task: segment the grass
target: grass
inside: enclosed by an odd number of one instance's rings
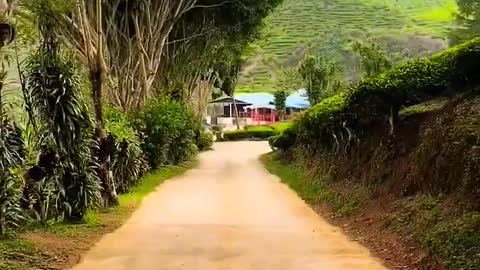
[[[449,30],[453,27],[454,13],[456,9],[456,0],[333,0],[329,1],[309,0],[286,0],[266,19],[266,26],[262,37],[254,46],[254,51],[248,60],[239,80],[238,91],[247,92],[274,91],[283,85],[275,79],[284,68],[290,69],[295,67],[305,51],[310,52],[343,64],[346,77],[350,74],[352,68],[351,55],[348,51],[352,40],[359,40],[374,39],[389,52],[409,57],[427,54],[437,48],[423,49],[434,44],[445,44],[435,38],[447,38]],[[433,38],[429,40],[412,41],[411,35],[419,35]]]
[[[448,102],[448,99],[444,98],[438,98],[426,102],[410,106],[405,108],[400,111],[400,116],[405,117],[419,114],[428,113],[441,110]]]
[[[5,270],[25,270],[46,269],[46,265],[43,264],[40,256],[37,249],[34,244],[30,241],[18,239],[0,239],[0,269]],[[32,265],[32,261],[36,263],[36,265]],[[37,258],[39,259],[37,262]]]
[[[78,224],[64,223],[55,223],[46,227],[34,224],[26,228],[26,232],[14,238],[0,239],[0,269],[5,270],[23,270],[50,269],[50,263],[56,263],[56,257],[69,256],[73,255],[78,256],[91,246],[104,234],[109,233],[121,226],[140,205],[145,197],[156,189],[158,185],[169,179],[182,174],[196,165],[196,162],[192,161],[176,166],[166,166],[143,177],[139,185],[135,187],[128,193],[119,195],[119,205],[113,208],[96,210],[89,211],[84,218],[83,222]],[[56,243],[56,253],[50,249],[51,242]],[[39,242],[36,239],[41,239],[47,243]],[[64,254],[73,252],[79,254]],[[83,246],[78,246],[80,241]]]
[[[299,167],[296,167],[283,161],[278,153],[273,152],[262,156],[260,159],[269,172],[277,176],[303,199],[308,203],[312,205],[320,203],[326,203],[339,215],[349,215],[353,213],[365,202],[367,198],[365,193],[359,191],[358,193],[344,194],[337,191],[324,179],[308,177],[303,169]]]
[[[443,205],[444,201],[441,197],[429,194],[425,194],[401,203],[396,211],[392,213],[385,223],[387,227],[395,231],[408,235],[432,257],[440,257],[449,269],[455,270],[460,269],[476,269],[480,263],[480,213],[475,211],[467,211],[456,213],[447,210],[449,208]]]
[[[277,135],[281,133],[291,125],[291,121],[284,121],[282,122],[278,122],[268,125],[253,125],[247,126],[243,129],[239,130],[228,131],[224,133],[224,141],[250,140],[248,139],[263,140],[268,139],[269,137]]]
[[[174,177],[182,174],[193,167],[196,163],[192,161],[179,165],[174,165],[163,167],[143,177],[139,185],[135,187],[128,193],[119,195],[119,206],[109,209],[92,210],[88,212],[84,218],[84,222],[80,224],[58,223],[48,227],[40,227],[40,230],[46,230],[49,232],[65,236],[71,236],[80,235],[90,230],[104,226],[106,221],[111,222],[113,218],[116,223],[123,223],[130,215],[134,211],[141,205],[143,198],[155,190],[163,182]]]
[[[292,122],[290,121],[280,121],[282,122],[277,122],[270,125],[272,127],[277,131],[279,132],[283,132],[284,131],[292,125]]]
[[[480,262],[480,212],[468,208],[464,209],[455,202],[439,195],[424,194],[406,198],[396,198],[394,202],[390,202],[385,205],[387,212],[375,222],[386,229],[388,233],[392,233],[407,245],[420,248],[425,255],[420,263],[426,269],[471,270],[478,269]],[[277,176],[303,199],[311,205],[324,202],[329,204],[334,212],[343,216],[347,216],[356,213],[362,216],[368,216],[369,207],[367,207],[368,193],[362,192],[360,187],[344,186],[342,192],[331,186],[328,182],[317,177],[307,177],[304,168],[285,163],[277,152],[262,156],[261,160],[269,171]],[[438,259],[445,264],[446,268],[441,267],[436,264]],[[351,216],[351,222],[357,222],[357,216]],[[430,268],[434,264],[437,268]]]

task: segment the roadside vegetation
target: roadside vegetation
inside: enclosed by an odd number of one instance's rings
[[[275,154],[264,158],[268,168],[282,178],[305,199],[313,204],[326,203],[338,222],[364,235],[363,241],[389,263],[402,263],[407,267],[427,269],[476,269],[479,264],[478,253],[480,249],[478,189],[480,174],[479,150],[480,126],[479,88],[480,78],[477,73],[480,56],[480,40],[475,38],[428,57],[413,60],[389,68],[379,50],[372,50],[373,54],[364,54],[365,60],[363,79],[336,93],[330,92],[327,85],[320,84],[314,93],[324,91],[329,96],[318,99],[318,103],[301,115],[281,134],[269,139],[272,148],[276,150]],[[323,78],[324,73],[315,71],[319,68],[314,66],[310,76]],[[378,242],[382,242],[377,235],[382,235],[392,243],[383,241],[383,249],[378,249]],[[414,248],[414,253],[405,248],[400,252],[398,246]],[[398,253],[386,254],[380,250],[387,250]]]
[[[76,263],[81,253],[87,250],[101,235],[117,228],[145,196],[164,180],[179,174],[190,167],[197,153],[211,148],[213,138],[201,121],[208,100],[236,80],[237,73],[229,72],[237,68],[252,42],[257,38],[264,19],[280,1],[276,0],[229,2],[204,0],[116,1],[75,0],[21,0],[1,2],[2,27],[6,28],[0,46],[0,244],[0,269],[63,269]]]
[[[224,132],[221,140],[226,141],[252,140],[267,140],[272,137],[281,134],[285,130],[291,125],[291,121],[281,121],[283,122],[278,122],[268,125],[258,125],[246,126],[242,129]]]
[[[140,205],[144,197],[155,190],[157,186],[165,181],[183,173],[195,165],[196,161],[190,161],[177,165],[171,165],[152,171],[138,180],[139,184],[131,189],[128,193],[120,194],[118,198],[119,204],[115,207],[88,210],[81,222],[74,223],[68,222],[59,222],[45,226],[34,222],[25,227],[16,237],[11,237],[0,240],[0,268],[8,270],[59,269],[67,269],[73,266],[80,260],[81,256],[105,234],[112,232],[123,224]]]

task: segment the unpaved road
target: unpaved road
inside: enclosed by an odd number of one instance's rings
[[[348,240],[337,228],[333,227],[320,217],[274,176],[270,175],[257,160],[260,154],[270,151],[266,142],[239,142],[235,143],[217,143],[214,150],[200,155],[200,165],[186,174],[162,185],[144,200],[142,207],[136,211],[127,223],[117,231],[104,237],[73,270],[184,270],[327,270],[334,269],[369,270],[386,269],[370,255],[368,251],[357,243]]]

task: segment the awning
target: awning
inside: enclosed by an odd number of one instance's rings
[[[211,104],[233,104],[234,99],[231,97],[224,97],[208,102]],[[236,99],[235,98],[235,103],[238,105],[251,105],[251,103],[249,103]]]
[[[275,108],[275,106],[273,105],[252,105],[244,107],[246,109],[270,109],[274,110]]]

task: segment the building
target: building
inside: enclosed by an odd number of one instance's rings
[[[238,110],[240,126],[251,125],[261,125],[273,123],[279,120],[279,115],[273,104],[274,100],[274,95],[270,93],[240,93],[235,96],[235,100],[231,97],[224,97],[211,101],[208,106],[206,120],[208,124],[217,125],[221,125],[228,129],[236,128],[234,104],[235,103]],[[287,97],[286,104],[287,109],[285,117],[287,119],[297,112],[304,110],[310,106],[304,89],[301,89],[294,92]]]

